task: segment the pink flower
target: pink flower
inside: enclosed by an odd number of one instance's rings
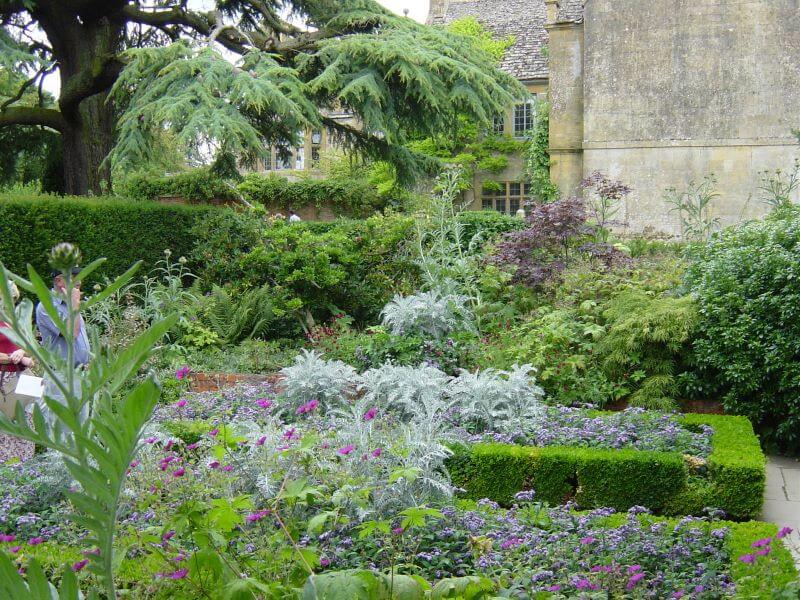
[[[187,450],[193,450],[199,447],[199,443],[197,442],[191,444],[188,444],[186,447]]]
[[[295,412],[299,415],[304,414],[311,412],[318,407],[318,401],[314,399],[304,404],[297,408]]]
[[[330,560],[324,557],[323,556],[320,560],[320,566],[324,568],[330,565]]]
[[[231,465],[226,465],[222,467],[222,471],[226,472],[230,472],[233,468],[233,466]]]
[[[787,536],[793,532],[793,529],[789,527],[782,527],[777,533],[775,537],[778,539],[781,539]]]
[[[172,450],[171,449],[175,443],[174,440],[170,439],[167,443],[164,448],[165,452],[166,451]]]
[[[337,453],[341,455],[348,455],[354,450],[354,446],[351,444],[345,446],[338,449]]]
[[[157,440],[157,438],[153,437],[149,437],[144,439],[143,438],[143,442],[147,444],[152,444],[156,442]]]
[[[556,584],[557,585],[552,585],[546,588],[546,591],[553,592],[555,592],[560,591],[561,587],[560,585]]]
[[[33,546],[39,545],[45,541],[44,538],[40,537],[34,537],[28,540],[28,545]]]
[[[220,465],[221,464],[217,461],[215,460],[210,462],[209,462],[207,466],[212,469],[215,469],[219,467]]]
[[[0,542],[4,543],[7,542],[13,542],[15,539],[15,535],[11,534],[0,534]]]
[[[219,429],[218,428],[214,428],[208,432],[208,435],[212,437],[216,437],[218,435],[219,431]]]
[[[175,477],[182,477],[185,473],[185,469],[183,468],[178,468],[178,469],[172,472],[172,476]]]
[[[262,436],[258,438],[259,439],[255,442],[255,446],[263,446],[266,440],[267,436]]]
[[[639,565],[630,565],[627,570],[628,574],[632,574],[641,571],[642,567]]]
[[[756,557],[752,554],[745,554],[738,557],[738,560],[746,564],[750,564],[754,562]]]
[[[81,560],[76,562],[71,565],[71,569],[74,573],[75,572],[82,570],[88,563],[88,559],[83,559]]]
[[[376,458],[380,457],[382,453],[382,449],[379,447],[378,447],[371,452],[371,456],[374,458]]]
[[[595,541],[595,537],[588,536],[580,539],[579,541],[581,545],[587,545],[592,543]]]
[[[369,421],[373,420],[376,416],[377,412],[377,408],[376,407],[372,407],[364,413],[363,418],[364,421]]]
[[[290,441],[296,437],[296,429],[292,427],[286,430],[283,434],[283,439],[288,440]]]
[[[398,526],[399,527],[396,527],[391,530],[392,534],[400,536],[404,531],[404,529],[403,528]]]
[[[256,400],[256,404],[260,407],[266,409],[271,407],[272,406],[272,402],[268,400],[263,398],[260,398]]]
[[[182,408],[187,404],[187,400],[182,398],[176,402],[176,406],[180,408]]]
[[[15,554],[20,551],[21,547],[22,546],[17,545],[17,546],[10,547],[9,550],[12,554]]]
[[[175,373],[175,377],[177,380],[181,380],[185,378],[190,372],[190,368],[188,366],[184,366],[178,369],[177,369]]]

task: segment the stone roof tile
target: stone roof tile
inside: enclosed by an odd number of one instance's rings
[[[515,42],[506,52],[500,66],[502,70],[521,80],[543,78],[548,76],[547,58],[542,53],[548,42],[548,35],[544,28],[546,17],[544,0],[449,0],[444,16],[431,14],[430,22],[434,24],[443,24],[467,16],[473,16],[489,31],[496,37],[514,36]],[[573,2],[582,3],[582,0],[569,0]]]
[[[584,8],[585,0],[561,0],[557,17],[557,22],[572,22],[579,23],[583,21],[584,15]]]

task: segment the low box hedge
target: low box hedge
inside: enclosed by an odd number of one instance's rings
[[[707,460],[707,472],[704,476],[692,474],[683,457],[677,453],[642,451],[626,449],[614,450],[555,446],[542,448],[500,444],[457,445],[453,448],[454,454],[447,462],[454,485],[463,489],[468,497],[475,499],[488,498],[504,505],[510,505],[517,491],[533,489],[540,500],[558,504],[573,499],[582,508],[611,507],[621,511],[636,505],[644,506],[659,514],[670,515],[700,514],[706,506],[722,509],[731,519],[742,520],[755,518],[761,510],[765,477],[765,459],[749,420],[744,417],[686,414],[680,419],[689,428],[705,424],[713,426],[712,451]]]

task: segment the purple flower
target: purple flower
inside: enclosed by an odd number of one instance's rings
[[[162,541],[166,541],[170,540],[174,536],[176,532],[174,530],[170,530],[168,531],[162,535]]]
[[[184,568],[168,573],[159,573],[158,575],[163,578],[171,579],[175,580],[182,579],[186,577],[188,573],[188,568]]]
[[[230,472],[233,468],[233,466],[229,464],[222,467],[222,471],[226,472]]]
[[[772,541],[771,538],[763,538],[753,542],[751,545],[752,548],[760,548],[768,545]]]
[[[553,585],[552,585],[546,588],[546,591],[551,592],[556,592],[561,590],[561,586],[557,584]]]
[[[212,469],[215,469],[219,467],[220,465],[221,464],[217,461],[215,460],[210,462],[209,462],[207,466]]]
[[[219,429],[217,428],[212,428],[208,433],[208,435],[212,437],[216,437],[218,435],[219,431]]]
[[[778,539],[781,539],[787,536],[793,532],[793,529],[789,527],[782,527],[777,533],[775,537]]]
[[[639,581],[645,577],[645,574],[640,572],[641,573],[636,573],[631,576],[628,581],[626,585],[626,589],[630,591],[634,588]]]
[[[745,554],[738,557],[738,560],[746,564],[750,564],[754,562],[756,557],[752,554]]]
[[[40,537],[33,537],[28,540],[28,545],[33,546],[39,545],[45,541],[44,538]]]
[[[156,442],[157,440],[157,438],[153,437],[143,438],[143,442],[147,444],[152,444]]]
[[[338,449],[337,453],[341,455],[348,455],[354,450],[354,446],[351,444],[349,444],[345,446]]]
[[[75,572],[82,570],[88,563],[88,559],[83,559],[81,560],[76,562],[71,565],[71,569],[74,573]]]
[[[181,380],[185,378],[190,372],[190,368],[187,366],[182,366],[181,368],[177,369],[175,373],[175,377],[177,380]]]
[[[765,556],[769,554],[772,548],[768,545],[758,549],[754,554],[757,556]]]
[[[593,537],[591,536],[582,537],[579,541],[581,545],[587,545],[592,543],[597,540]]]
[[[378,448],[376,448],[370,453],[373,458],[377,458],[381,456],[382,452],[382,450],[379,446]]]
[[[403,534],[404,530],[403,528],[398,526],[399,527],[396,527],[391,530],[392,534],[396,535],[398,536]]]
[[[320,566],[324,568],[330,565],[330,560],[324,557],[323,556],[320,560]]]
[[[176,406],[180,408],[182,408],[187,404],[187,400],[183,398],[181,398],[176,402]]]
[[[193,450],[199,447],[199,443],[195,442],[196,443],[188,444],[186,447],[187,450]]]
[[[13,542],[15,539],[15,535],[9,534],[0,534],[0,542],[4,543],[7,542]]]
[[[267,438],[267,436],[260,436],[255,443],[255,446],[263,446]]]
[[[260,407],[266,409],[271,407],[272,406],[272,402],[264,398],[260,398],[256,400],[256,404]]]
[[[369,421],[373,420],[376,416],[377,412],[377,408],[376,407],[372,407],[365,412],[363,416],[363,420],[365,421]]]
[[[269,514],[269,510],[262,510],[246,515],[245,519],[248,523],[252,523],[256,522],[260,520]]]
[[[22,546],[17,545],[17,546],[10,547],[9,550],[12,554],[15,554],[20,551],[21,547]]]

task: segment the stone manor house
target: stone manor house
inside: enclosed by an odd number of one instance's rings
[[[722,226],[765,213],[768,207],[759,200],[760,171],[789,170],[800,151],[793,129],[800,129],[800,0],[431,0],[428,23],[441,24],[470,14],[497,36],[514,35],[515,43],[507,52],[501,67],[524,83],[532,94],[547,94],[550,105],[551,176],[563,194],[575,194],[582,178],[597,169],[634,188],[621,211],[628,231],[680,236],[681,220],[663,199],[665,188],[685,189],[691,180],[699,181],[709,174],[716,175],[718,195],[710,211]],[[474,198],[472,206],[509,212],[526,193],[520,181],[521,164],[517,159],[499,178],[506,193]],[[510,109],[503,122],[495,124],[496,130],[519,136],[530,116],[523,104]],[[475,196],[482,196],[480,181],[475,181]]]
[[[551,176],[563,195],[576,194],[582,178],[597,170],[634,188],[616,217],[628,232],[680,237],[681,218],[663,198],[666,188],[685,189],[689,183],[714,174],[719,195],[713,201],[710,214],[722,226],[764,214],[768,208],[760,199],[760,172],[791,169],[800,149],[792,130],[800,128],[800,0],[431,0],[427,23],[439,25],[471,15],[497,37],[514,36],[514,44],[507,50],[500,67],[521,81],[533,96],[547,98],[550,108]],[[474,210],[489,209],[512,214],[531,196],[522,179],[522,158],[510,157],[508,169],[499,174],[478,173],[466,199]],[[292,150],[291,160],[283,161],[275,151],[263,170],[313,171],[328,144],[327,131],[305,131],[304,146]],[[535,103],[531,100],[512,107],[493,123],[495,132],[522,138],[535,122]],[[486,178],[500,183],[500,191],[482,191]],[[353,117],[344,113],[333,117],[348,120]],[[800,201],[797,189],[792,200]]]

